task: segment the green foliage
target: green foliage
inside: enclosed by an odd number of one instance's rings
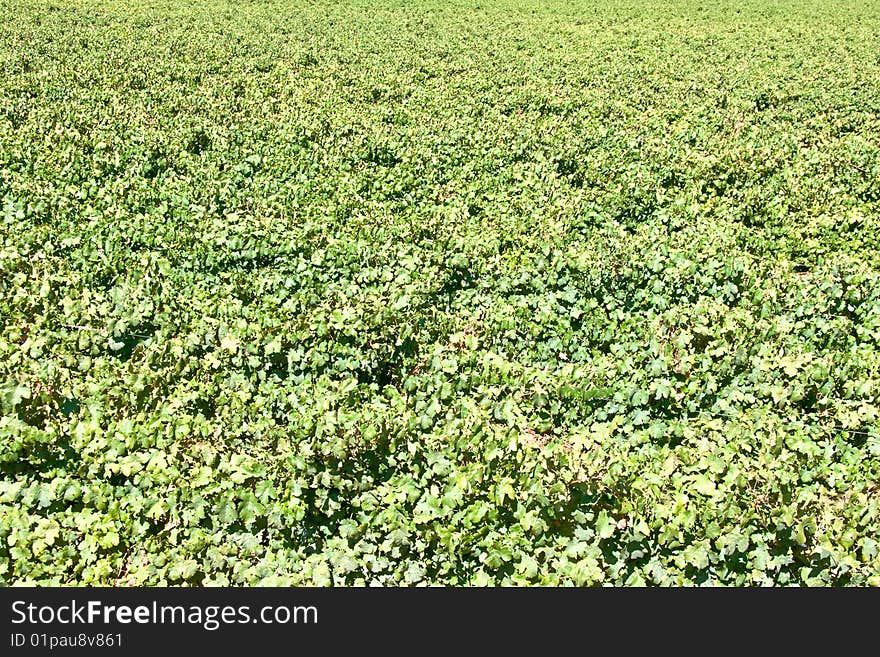
[[[381,584],[652,585],[879,585],[880,241],[880,5],[873,0],[604,2],[260,1],[0,0],[0,525],[0,583],[107,585]]]

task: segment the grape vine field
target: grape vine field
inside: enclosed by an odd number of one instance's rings
[[[880,1],[851,0],[0,0],[0,584],[154,586],[257,585],[880,586]]]

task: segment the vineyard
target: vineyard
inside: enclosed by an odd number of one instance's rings
[[[860,0],[0,0],[0,584],[153,586],[258,585],[609,585],[880,586],[880,4]]]

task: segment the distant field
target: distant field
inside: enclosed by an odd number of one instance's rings
[[[202,585],[207,584],[880,585],[880,0],[462,1],[0,0],[0,584]]]

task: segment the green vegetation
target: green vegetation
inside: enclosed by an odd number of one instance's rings
[[[875,0],[552,0],[198,1],[0,0],[0,582],[54,584],[550,584],[880,585],[880,405],[880,3]]]

